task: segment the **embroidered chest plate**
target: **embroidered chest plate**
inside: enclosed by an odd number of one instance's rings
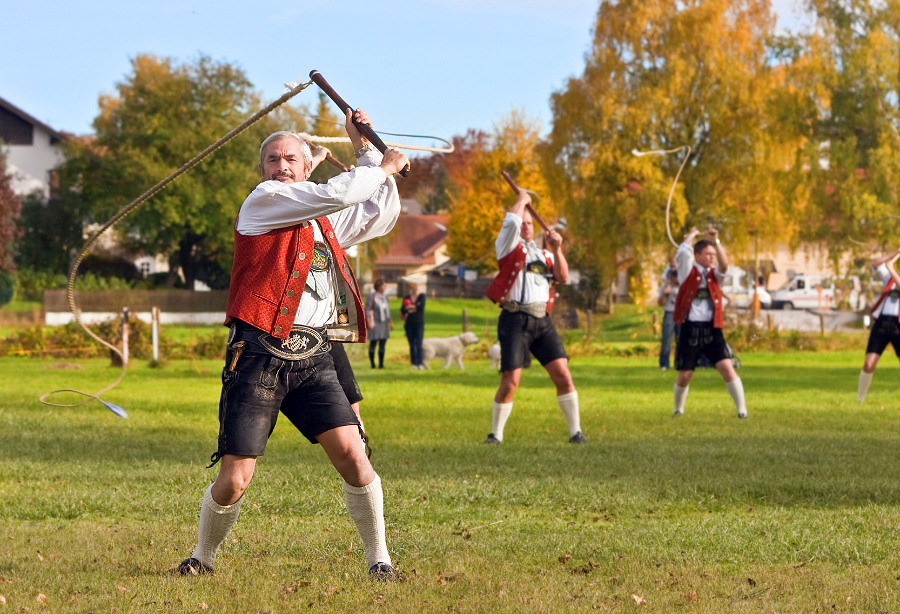
[[[324,271],[328,268],[330,261],[330,252],[325,243],[316,241],[314,246],[310,270],[318,272]]]
[[[526,272],[536,274],[543,277],[549,277],[549,269],[545,261],[540,260],[527,263],[526,268]]]

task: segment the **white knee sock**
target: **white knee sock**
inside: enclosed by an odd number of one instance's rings
[[[222,506],[214,501],[211,494],[212,484],[205,491],[201,504],[198,534],[198,542],[191,556],[210,568],[215,568],[215,558],[219,547],[238,518],[241,504],[241,499],[232,505]]]
[[[497,403],[495,400],[492,405],[492,432],[495,438],[502,442],[505,425],[510,415],[513,406],[513,402],[505,403]]]
[[[858,387],[858,392],[857,396],[860,403],[864,402],[874,374],[874,372],[868,373],[863,370],[860,373]]]
[[[343,487],[347,509],[356,526],[365,546],[367,567],[380,562],[391,564],[390,556],[386,545],[385,526],[383,511],[383,493],[380,477],[376,475],[374,480],[365,486],[355,487],[344,482]]]
[[[558,396],[557,399],[558,404],[563,413],[569,429],[569,436],[573,436],[581,430],[578,397],[577,390],[573,392]]]
[[[683,414],[685,402],[689,391],[689,385],[685,387],[681,387],[676,383],[674,386],[674,412],[677,416]]]
[[[747,417],[747,412],[742,381],[738,376],[735,379],[729,382],[726,382],[726,388],[733,399],[735,403],[738,415],[739,417]]]

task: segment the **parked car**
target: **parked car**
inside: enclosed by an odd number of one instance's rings
[[[731,300],[731,306],[742,309],[751,308],[754,300],[754,295],[759,295],[760,308],[767,309],[772,307],[772,297],[766,289],[760,285],[755,283],[753,277],[740,267],[734,266],[729,266],[727,273],[720,286],[722,290]]]
[[[807,275],[800,273],[791,278],[783,287],[775,291],[772,296],[773,308],[786,310],[795,309],[836,309],[844,299],[851,308],[856,308],[860,301],[858,282],[845,289],[837,290],[833,278],[815,275]]]

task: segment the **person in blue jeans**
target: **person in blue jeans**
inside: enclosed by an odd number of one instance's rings
[[[401,309],[401,317],[404,321],[404,329],[409,344],[411,367],[418,370],[425,369],[422,344],[424,336],[424,314],[426,298],[424,293],[418,293],[418,283],[408,281],[409,289],[407,296],[403,299]]]
[[[663,273],[659,290],[658,305],[663,308],[662,335],[659,357],[659,368],[663,371],[670,369],[670,360],[672,341],[677,338],[679,327],[674,322],[675,300],[680,286],[678,282],[677,271],[674,255],[672,256],[669,263]]]

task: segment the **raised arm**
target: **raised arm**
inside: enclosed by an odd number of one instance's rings
[[[554,257],[553,280],[559,283],[567,283],[569,274],[568,265],[562,250],[562,244],[563,240],[560,234],[554,230],[550,230],[545,235],[545,239],[550,250]]]
[[[371,147],[366,139],[361,135],[354,122],[371,126],[371,122],[365,111],[358,109],[354,112],[348,109],[345,118],[345,128],[353,146],[355,151],[360,155],[365,146]],[[380,166],[388,177],[397,173],[409,163],[408,157],[395,148],[388,148],[385,152]]]
[[[728,260],[724,249],[720,242],[718,235],[718,231],[711,227],[706,230],[706,237],[709,241],[713,242],[717,258],[717,269],[719,273],[723,275],[727,273],[728,265]]]
[[[870,262],[873,269],[876,269],[883,264],[892,263],[896,261],[900,255],[900,248],[897,251],[878,257],[873,256]],[[889,269],[893,269],[893,267],[888,267]]]
[[[876,260],[872,261],[874,267],[876,268],[882,264],[885,264],[888,271],[896,287],[900,288],[900,273],[896,271],[895,263],[900,256],[900,248],[897,251],[883,258],[879,259],[878,265],[875,264]]]

